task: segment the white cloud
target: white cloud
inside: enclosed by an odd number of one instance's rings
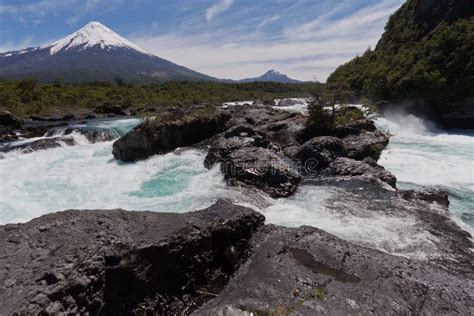
[[[197,37],[173,35],[166,35],[144,39],[135,39],[136,43],[141,47],[161,57],[212,76],[223,78],[238,79],[261,75],[266,71],[273,68],[295,78],[305,80],[312,80],[315,76],[322,81],[339,65],[347,61],[378,40],[374,37],[368,37],[364,40],[350,41],[340,41],[336,39],[317,41],[298,42],[285,40],[271,43],[263,42],[218,43],[205,37]]]
[[[369,33],[378,32],[380,34],[388,18],[401,4],[401,0],[384,0],[374,5],[365,7],[343,18],[334,18],[344,9],[344,5],[340,5],[329,12],[320,16],[312,21],[285,29],[284,33],[287,38],[295,40],[318,40],[324,38],[347,38],[362,37]]]
[[[262,20],[259,24],[257,30],[258,30],[267,25],[271,23],[280,19],[282,17],[278,15],[274,15],[274,16],[269,17]]]
[[[250,17],[244,20],[246,25],[255,25],[253,34],[249,29],[244,31],[232,29],[232,26],[191,35],[185,29],[175,33],[156,36],[135,36],[136,44],[159,56],[193,69],[220,78],[238,79],[260,75],[269,69],[275,69],[297,79],[311,80],[315,77],[324,82],[330,73],[338,66],[361,54],[370,46],[374,47],[380,37],[389,15],[397,9],[404,0],[383,0],[376,4],[363,7],[353,13],[344,1],[312,20],[306,20],[295,25],[299,20],[287,16],[271,15],[258,21]],[[282,23],[290,21],[278,36],[271,35],[259,31],[262,27],[280,19]],[[250,18],[258,23],[252,24],[248,22]]]
[[[215,18],[216,16],[225,11],[228,10],[234,1],[235,0],[220,0],[206,10],[206,21],[208,22]]]

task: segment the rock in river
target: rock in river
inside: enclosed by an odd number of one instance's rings
[[[291,161],[268,149],[257,147],[245,147],[230,153],[221,165],[221,170],[225,177],[230,182],[236,181],[256,187],[274,197],[285,197],[289,196],[296,190],[297,186],[301,179],[299,171]]]
[[[395,188],[397,179],[393,174],[386,170],[381,166],[377,165],[373,166],[368,164],[368,163],[347,158],[338,158],[332,162],[329,167],[332,171],[332,175],[341,176],[346,176],[350,177],[357,176],[371,177],[382,181],[386,183]]]
[[[342,157],[346,155],[346,151],[345,147],[343,143],[339,138],[328,136],[323,136],[319,137],[316,137],[308,141],[302,145],[298,151],[295,156],[298,159],[304,164],[308,162],[311,158],[317,162],[317,168],[323,168],[330,164],[333,160],[339,157]]]
[[[344,138],[343,141],[347,150],[347,157],[358,160],[362,160],[365,158],[369,157],[377,161],[379,158],[382,152],[389,143],[389,137],[383,133],[379,131],[371,132],[366,131],[362,131],[359,135],[350,135]]]
[[[183,113],[171,113],[169,117],[159,117],[154,120],[147,120],[136,127],[113,144],[113,154],[116,159],[128,162],[144,159],[156,154],[161,154],[169,152],[179,147],[190,146],[221,132],[225,130],[225,123],[229,117],[224,113],[203,109]]]

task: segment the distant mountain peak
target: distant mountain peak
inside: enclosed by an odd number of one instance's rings
[[[263,75],[281,75],[281,73],[273,69],[272,69],[268,71]]]
[[[290,78],[285,74],[283,74],[273,69],[271,69],[262,75],[262,76],[254,78],[248,78],[240,80],[239,82],[259,82],[263,81],[268,82],[292,83],[297,83],[302,82],[291,78]]]
[[[101,23],[95,21],[91,21],[79,30],[61,39],[48,46],[43,48],[50,48],[50,54],[53,55],[61,51],[67,51],[74,48],[80,51],[93,47],[98,46],[103,49],[124,48],[132,49],[145,54],[152,55],[113,31]]]

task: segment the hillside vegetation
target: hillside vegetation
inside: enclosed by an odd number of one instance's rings
[[[290,97],[304,97],[317,94],[324,88],[322,84],[309,83],[291,84],[267,82],[244,83],[240,84],[232,83],[198,82],[170,82],[157,84],[135,85],[126,84],[118,78],[116,83],[99,82],[79,84],[66,85],[59,82],[54,84],[41,84],[34,80],[13,81],[9,80],[0,80],[0,110],[8,110],[17,115],[23,117],[30,115],[43,115],[47,116],[56,113],[72,112],[82,109],[93,109],[105,103],[120,105],[125,108],[184,106],[206,103],[216,104],[228,101],[283,98]]]
[[[409,101],[419,107],[427,104],[437,115],[449,112],[460,106],[473,106],[474,82],[474,2],[470,0],[408,0],[388,21],[385,32],[374,50],[368,50],[348,63],[339,67],[328,79],[328,85],[343,84],[349,86],[356,97],[367,97],[373,101],[387,101],[396,102]]]

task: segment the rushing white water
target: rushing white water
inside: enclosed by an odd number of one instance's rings
[[[47,213],[67,209],[123,208],[133,210],[147,210],[169,212],[179,212],[195,210],[209,205],[218,197],[224,196],[227,189],[217,168],[209,171],[202,166],[205,153],[195,150],[187,150],[160,156],[155,156],[147,160],[131,164],[125,164],[114,160],[112,154],[112,142],[90,144],[82,135],[72,135],[80,144],[75,146],[67,146],[24,154],[16,152],[9,153],[0,162],[0,177],[2,181],[0,188],[0,223],[22,222]],[[120,136],[137,124],[137,120],[102,121],[98,126],[113,128]]]
[[[459,130],[447,132],[437,129],[434,124],[415,116],[398,113],[388,113],[383,117],[376,119],[377,127],[388,131],[392,134],[389,146],[382,154],[379,163],[396,175],[400,188],[412,188],[422,185],[435,186],[448,191],[451,203],[450,210],[467,225],[474,228],[474,131]]]
[[[23,222],[47,213],[68,209],[104,209],[121,208],[131,210],[147,210],[161,212],[186,212],[210,206],[217,198],[226,198],[241,204],[250,206],[265,214],[268,223],[289,226],[311,225],[332,233],[340,237],[396,254],[422,258],[427,254],[435,254],[436,237],[419,226],[415,217],[371,211],[366,204],[353,200],[350,195],[335,202],[332,198],[344,193],[342,189],[328,186],[301,185],[296,194],[288,199],[272,199],[254,192],[250,194],[242,189],[227,186],[218,168],[208,170],[204,168],[203,163],[206,152],[194,149],[183,149],[164,155],[154,156],[146,160],[128,164],[117,162],[112,155],[112,142],[90,144],[85,137],[79,134],[72,134],[78,144],[24,154],[15,151],[7,154],[0,161],[0,223]],[[433,133],[431,128],[415,117],[400,119],[395,116],[377,119],[377,124],[395,134],[388,149],[382,154],[381,163],[395,174],[405,187],[428,184],[440,186],[449,190],[453,211],[467,223],[472,223],[473,197],[473,151],[474,137],[467,133],[461,134]],[[92,126],[112,129],[119,137],[138,124],[138,120],[95,121]]]

